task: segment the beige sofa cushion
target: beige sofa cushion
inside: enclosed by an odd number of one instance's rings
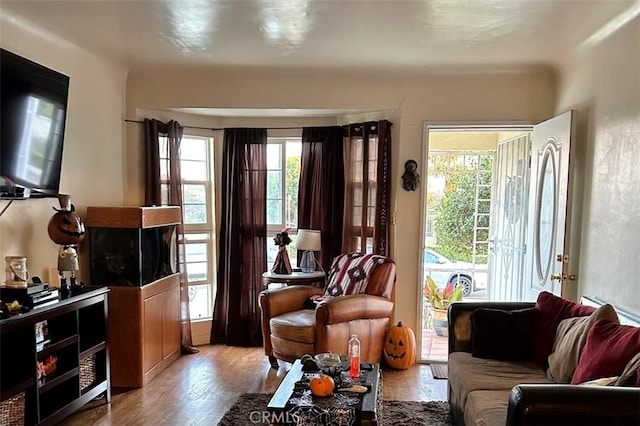
[[[486,391],[480,390],[469,393],[464,411],[465,426],[488,426],[503,425],[506,423],[508,403],[511,390],[504,390]]]
[[[640,380],[638,376],[640,369],[640,352],[631,359],[614,385],[617,386],[637,386],[640,384]]]
[[[450,397],[452,403],[460,407],[465,407],[468,395],[472,392],[480,390],[510,390],[516,385],[524,383],[554,383],[545,376],[545,371],[538,364],[527,362],[512,362],[489,359],[475,358],[468,352],[454,352],[449,355],[448,373],[451,392]]]

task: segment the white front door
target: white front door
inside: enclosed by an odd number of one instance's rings
[[[531,154],[531,174],[530,178],[526,256],[526,273],[524,281],[524,300],[535,300],[539,292],[546,290],[558,295],[565,295],[568,290],[567,286],[574,282],[575,277],[569,273],[569,242],[571,207],[572,173],[570,160],[571,142],[574,133],[573,111],[570,111],[534,126]]]

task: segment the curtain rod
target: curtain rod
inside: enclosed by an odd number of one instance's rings
[[[221,130],[225,130],[225,128],[217,128],[205,127],[195,126],[181,125],[181,127],[185,128],[216,131]],[[301,129],[306,126],[298,126],[294,127],[268,127],[267,130],[294,130]],[[126,119],[123,121],[133,123],[144,124],[145,121],[137,120]]]

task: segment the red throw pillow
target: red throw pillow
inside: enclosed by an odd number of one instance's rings
[[[535,307],[538,311],[538,322],[535,333],[535,341],[533,357],[534,361],[546,367],[548,357],[552,352],[557,328],[560,322],[566,318],[590,315],[596,308],[580,304],[557,296],[547,291],[542,291],[538,296]]]
[[[625,367],[634,356],[640,352],[640,327],[617,324],[608,320],[600,319],[592,326],[587,335],[587,340],[582,352],[571,383],[576,385],[593,379],[621,375]]]

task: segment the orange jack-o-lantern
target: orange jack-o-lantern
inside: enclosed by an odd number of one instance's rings
[[[83,240],[85,233],[85,227],[80,217],[72,210],[57,210],[48,223],[48,233],[51,239],[56,243],[62,245],[67,245],[78,244]]]
[[[396,369],[407,369],[416,362],[416,344],[415,335],[412,329],[406,326],[400,321],[396,326],[391,326],[387,331],[385,335],[385,342],[383,348],[384,359],[389,366]]]
[[[317,396],[324,397],[329,395],[333,392],[335,385],[333,378],[321,372],[318,376],[313,377],[310,381],[309,385],[312,393]]]

